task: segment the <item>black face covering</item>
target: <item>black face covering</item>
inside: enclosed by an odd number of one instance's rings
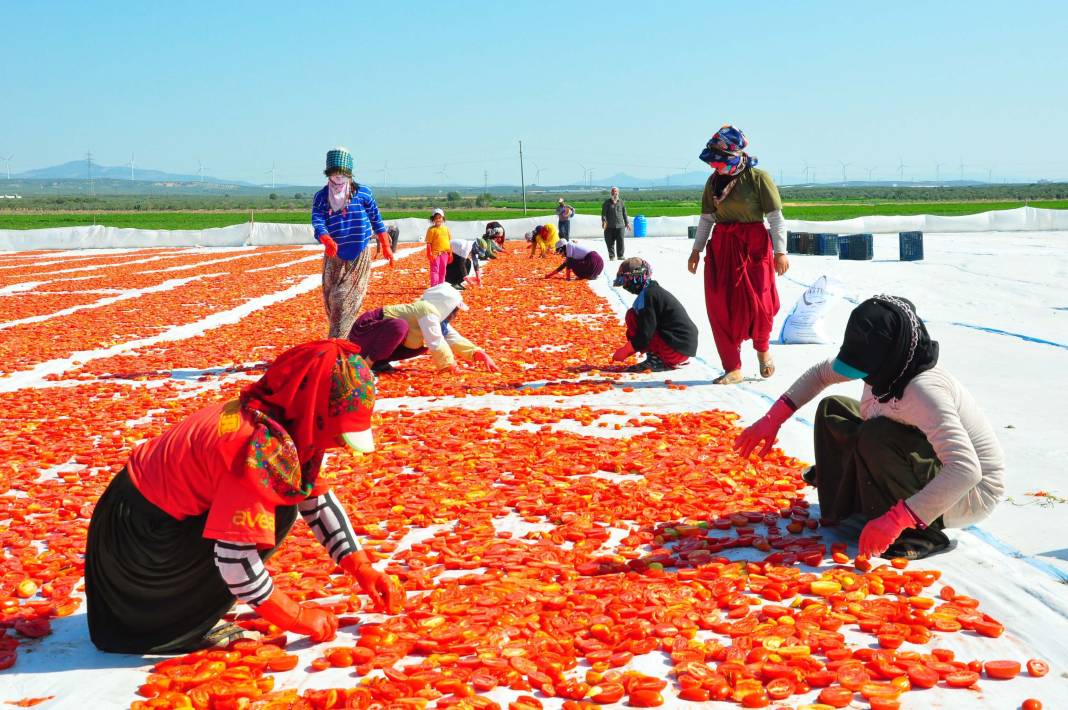
[[[872,395],[880,402],[901,398],[907,384],[917,375],[935,366],[938,358],[938,343],[931,340],[925,326],[916,314],[915,305],[906,299],[892,296],[881,295],[866,300],[854,309],[849,318],[838,359],[845,364],[868,374],[863,380],[872,388]]]

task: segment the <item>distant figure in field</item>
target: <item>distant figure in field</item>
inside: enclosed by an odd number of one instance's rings
[[[357,316],[368,288],[372,256],[367,248],[373,231],[377,239],[380,253],[393,265],[393,257],[390,238],[370,188],[355,182],[352,175],[354,163],[351,153],[342,146],[327,152],[325,171],[328,184],[314,195],[311,216],[314,236],[325,248],[322,274],[324,303],[329,321],[328,338],[345,338]]]
[[[624,202],[620,199],[618,187],[613,186],[610,191],[610,198],[603,202],[601,214],[602,227],[610,261],[615,260],[618,256],[619,260],[624,260],[624,239],[626,230],[631,227]]]
[[[770,377],[775,371],[769,343],[773,320],[780,307],[774,276],[785,274],[789,267],[786,251],[786,232],[779,193],[769,174],[756,168],[757,159],[743,151],[749,142],[739,129],[726,124],[709,140],[699,158],[714,170],[706,183],[702,199],[701,215],[688,265],[690,273],[696,273],[701,251],[707,243],[704,276],[706,309],[724,373],[713,381],[717,384],[735,384],[743,380],[740,350],[742,341],[752,339],[763,379]],[[763,223],[766,216],[771,232]]]
[[[566,241],[570,241],[570,221],[575,213],[573,207],[566,203],[563,198],[559,198],[556,212],[558,219],[558,229],[560,238]]]
[[[530,258],[533,258],[536,251],[542,259],[543,258],[554,252],[559,241],[559,234],[555,225],[550,224],[539,225],[534,228],[532,232],[528,233],[530,238]]]

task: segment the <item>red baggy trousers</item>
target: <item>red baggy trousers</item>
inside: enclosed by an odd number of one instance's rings
[[[707,314],[723,369],[730,372],[741,368],[740,346],[744,340],[752,338],[754,349],[759,352],[767,352],[774,317],[780,306],[775,280],[772,246],[769,233],[762,222],[716,224],[707,247],[705,262],[705,297]]]

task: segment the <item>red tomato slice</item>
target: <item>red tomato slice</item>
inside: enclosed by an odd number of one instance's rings
[[[973,671],[965,670],[960,670],[947,675],[945,681],[948,686],[954,688],[965,688],[970,687],[979,681],[979,674]]]
[[[986,662],[983,668],[988,678],[994,679],[1005,680],[1015,678],[1021,672],[1021,665],[1019,661],[1005,660],[999,661],[995,660]]]
[[[1032,659],[1027,662],[1027,672],[1033,677],[1041,677],[1046,675],[1049,670],[1049,666],[1046,662],[1039,659]]]

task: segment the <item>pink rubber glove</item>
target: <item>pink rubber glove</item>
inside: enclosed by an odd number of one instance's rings
[[[484,351],[478,351],[473,356],[475,360],[480,360],[488,371],[493,372],[500,372],[499,368],[488,354]]]
[[[889,548],[904,530],[915,527],[919,522],[902,499],[896,503],[888,512],[877,518],[870,520],[862,530],[859,541],[859,554],[871,557],[879,556]]]
[[[774,445],[778,432],[784,422],[794,413],[794,409],[785,397],[780,397],[763,417],[747,428],[737,437],[734,446],[735,451],[741,455],[747,457],[756,449],[759,443],[764,442],[758,454],[761,457],[766,456],[771,450]]]
[[[332,257],[336,257],[338,252],[338,246],[335,240],[328,234],[324,234],[319,237],[320,242],[324,247],[326,256]]]
[[[623,361],[635,353],[634,346],[628,341],[625,345],[616,350],[613,355],[613,361]]]

